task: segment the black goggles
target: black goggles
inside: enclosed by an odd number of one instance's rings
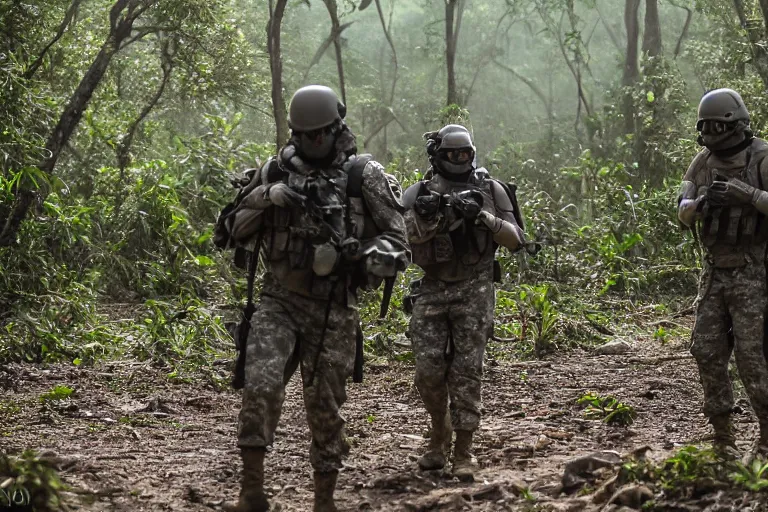
[[[464,164],[469,162],[473,160],[474,155],[474,151],[468,148],[464,148],[462,149],[457,149],[445,150],[441,152],[445,160],[451,163],[456,164]]]
[[[316,140],[316,139],[334,134],[337,132],[337,128],[335,124],[333,124],[317,129],[308,131],[300,132],[300,135],[306,136],[309,140]]]
[[[720,135],[728,132],[734,129],[737,122],[726,122],[715,120],[698,120],[696,127],[697,131],[704,135]]]

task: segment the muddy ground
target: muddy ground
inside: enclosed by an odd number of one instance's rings
[[[406,362],[368,367],[364,385],[350,385],[345,414],[353,449],[340,476],[337,494],[340,510],[560,510],[599,509],[586,499],[563,495],[552,497],[567,461],[596,450],[615,450],[623,454],[648,444],[652,458],[662,458],[684,444],[705,442],[710,432],[700,411],[701,393],[695,364],[688,354],[685,339],[674,340],[664,345],[650,338],[634,340],[630,353],[605,357],[579,351],[557,355],[544,361],[516,362],[504,356],[512,347],[498,349],[487,358],[484,382],[484,415],[475,450],[480,466],[475,484],[462,484],[443,474],[418,472],[414,459],[426,442],[428,420],[412,382],[413,368]],[[32,447],[56,459],[63,479],[74,490],[69,496],[74,509],[89,511],[219,511],[223,501],[237,496],[240,465],[235,437],[240,396],[232,391],[219,392],[203,384],[171,384],[162,371],[135,362],[113,362],[92,368],[15,366],[0,369],[0,389],[4,388],[0,420],[0,450],[12,453]],[[276,511],[311,511],[312,483],[307,453],[309,437],[296,376],[289,388],[274,450],[268,457],[268,486]],[[614,395],[637,408],[637,420],[631,427],[609,426],[599,421],[585,419],[576,400],[588,391]],[[39,396],[59,383],[76,389],[71,398],[42,406]],[[747,411],[736,419],[744,447],[757,434],[754,419]]]

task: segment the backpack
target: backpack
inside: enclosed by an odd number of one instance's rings
[[[516,194],[517,186],[515,183],[505,183],[501,181],[495,180],[500,184],[507,194],[509,198],[513,208],[512,212],[516,222],[521,229],[521,230],[525,231],[524,219],[521,212]]]

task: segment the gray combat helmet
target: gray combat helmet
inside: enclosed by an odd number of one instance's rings
[[[476,149],[474,145],[469,131],[463,126],[455,124],[451,124],[445,126],[439,130],[437,135],[440,142],[439,141],[438,151],[442,150],[457,149],[470,149],[474,152]]]
[[[433,133],[427,143],[427,151],[430,156],[430,160],[439,173],[448,176],[466,176],[474,167],[476,149],[473,143],[471,135],[465,127],[455,124],[449,124],[440,129],[437,133]]]
[[[310,85],[299,89],[294,94],[290,103],[288,122],[290,129],[296,132],[307,132],[319,129],[331,125],[335,122],[344,118],[347,109],[333,90],[326,86]]]
[[[731,89],[725,88],[709,91],[701,99],[698,109],[698,119],[697,128],[700,132],[704,121],[719,121],[725,123],[740,121],[748,124],[750,120],[749,112],[742,98],[739,93]]]

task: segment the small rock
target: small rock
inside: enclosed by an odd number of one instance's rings
[[[645,502],[652,500],[654,496],[652,491],[647,487],[640,485],[627,485],[617,491],[611,498],[608,503],[620,505],[636,509],[640,509]]]
[[[627,342],[623,340],[615,340],[605,344],[601,346],[596,349],[596,353],[600,355],[614,355],[623,354],[628,352],[632,350],[632,346]]]
[[[620,464],[622,460],[620,455],[616,452],[612,451],[603,451],[580,457],[571,461],[566,464],[562,480],[563,489],[567,492],[576,489],[586,482],[588,478],[592,477],[594,472],[601,468],[610,468]]]

